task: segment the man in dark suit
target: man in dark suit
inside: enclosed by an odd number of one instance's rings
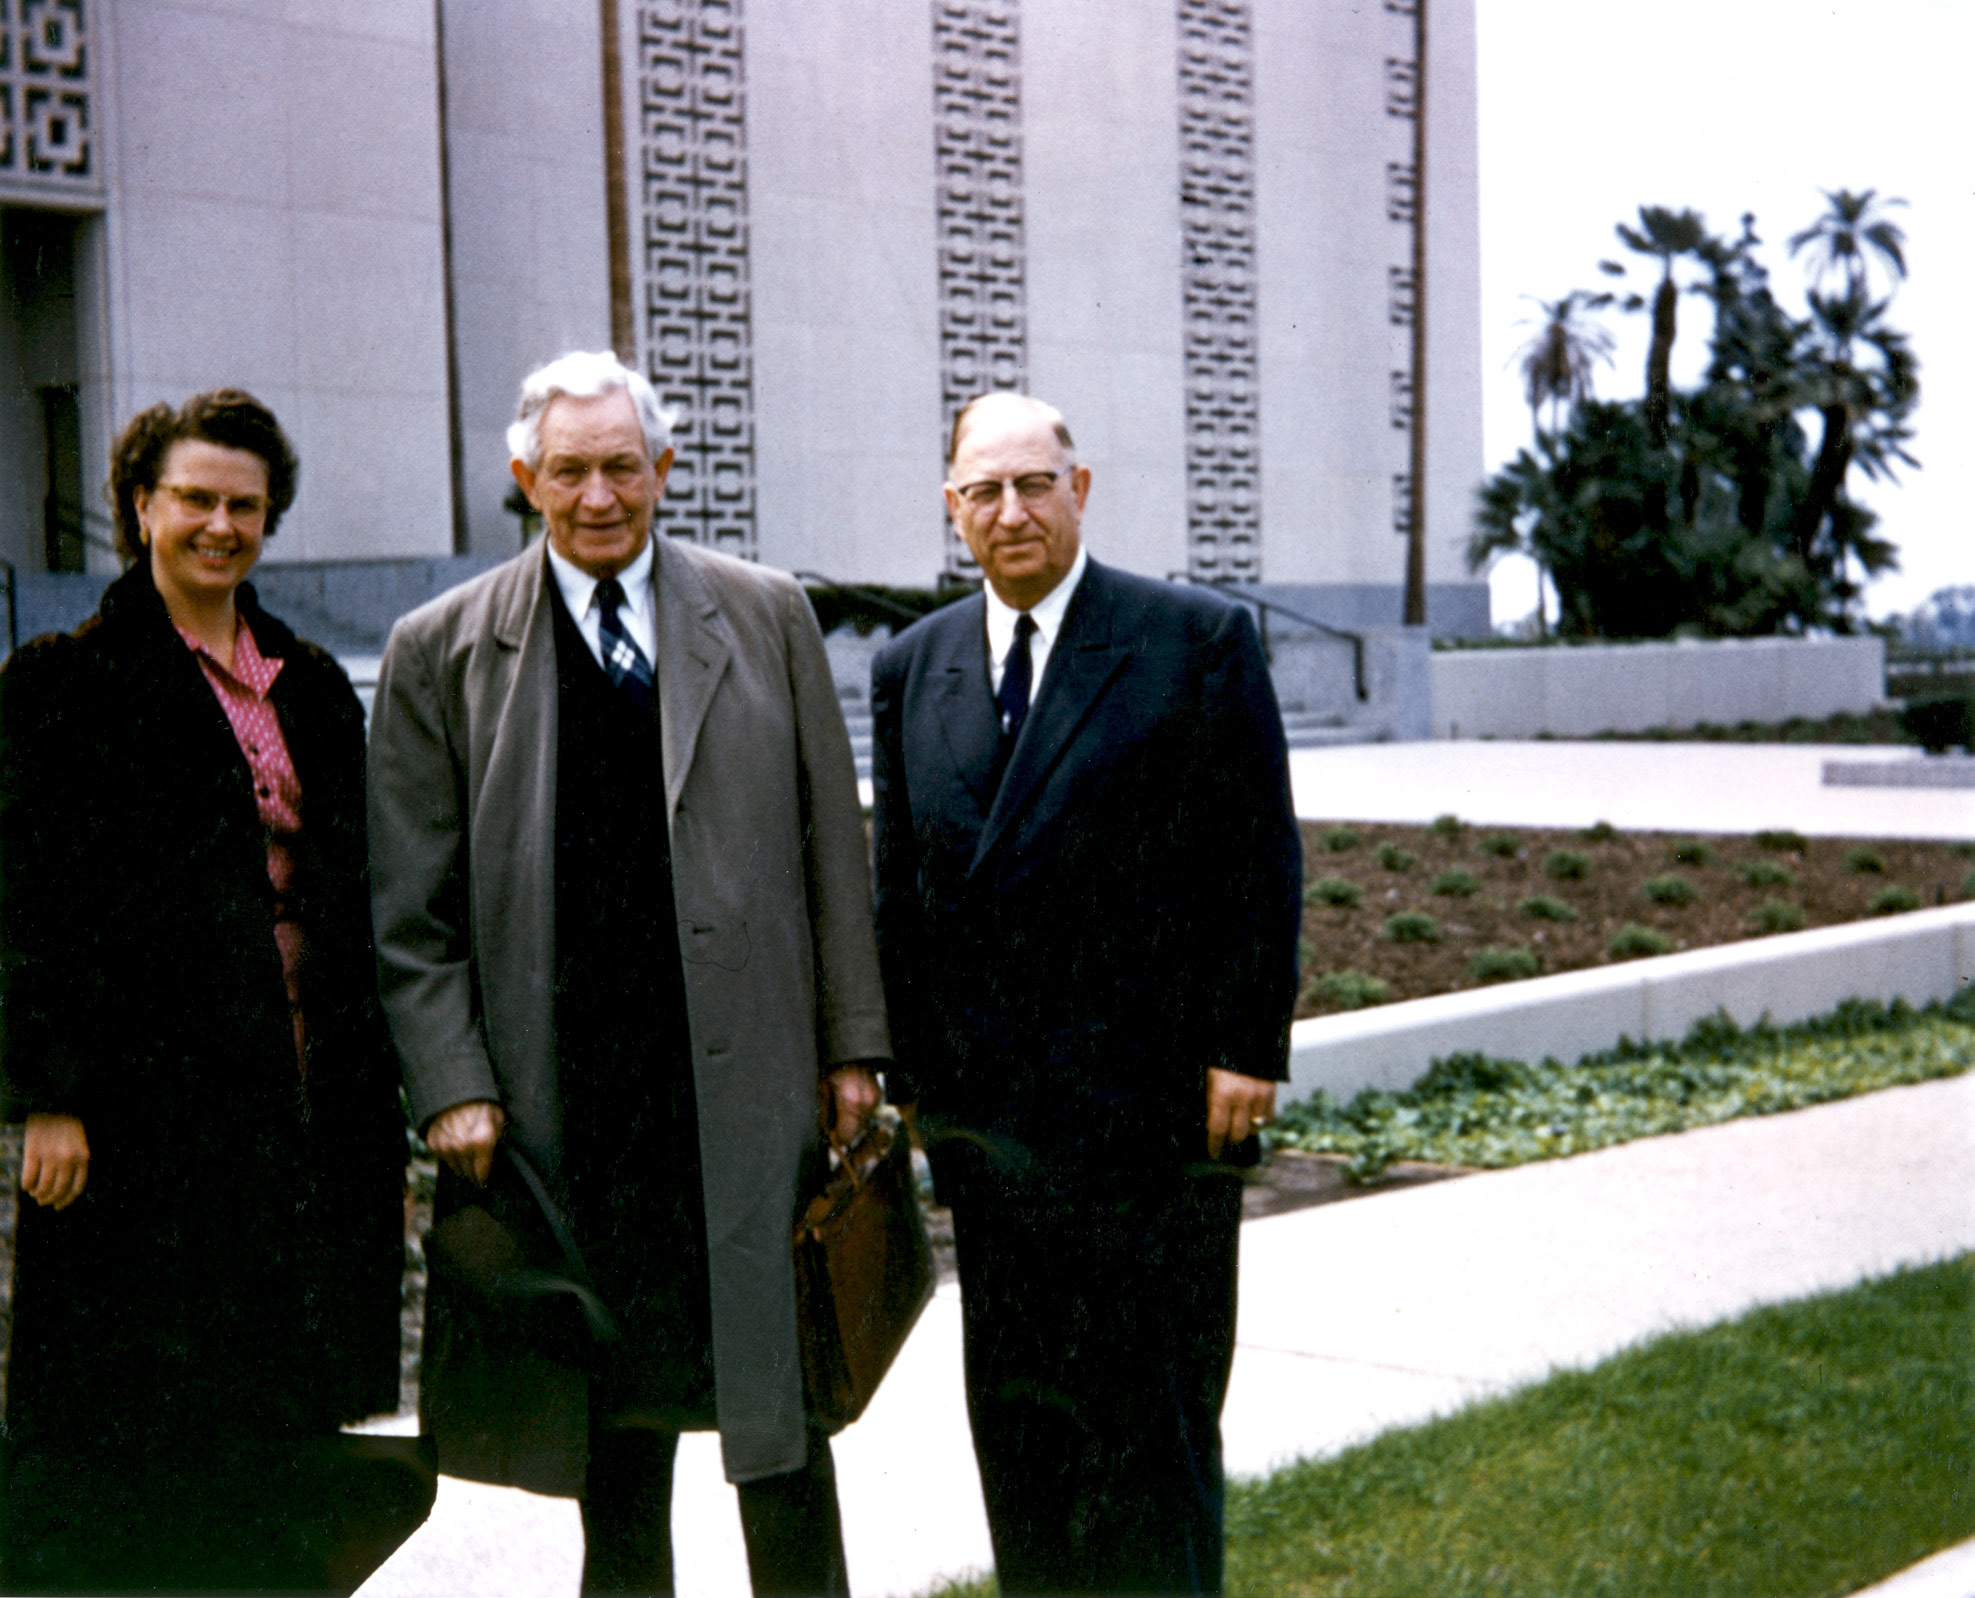
[[[1060,413],[1023,395],[978,398],[957,418],[945,494],[952,521],[985,574],[987,591],[921,621],[880,652],[872,668],[879,937],[896,1060],[890,1094],[916,1106],[941,1196],[953,1207],[962,1291],[969,1408],[1003,1593],[1219,1591],[1222,1563],[1219,1417],[1232,1355],[1240,1178],[1284,1076],[1296,974],[1302,867],[1280,718],[1256,631],[1241,607],[1213,594],[1128,575],[1087,559],[1078,531],[1090,484]]]

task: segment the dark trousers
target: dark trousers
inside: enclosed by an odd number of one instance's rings
[[[581,1590],[584,1594],[672,1594],[674,1590],[670,1514],[678,1433],[639,1428],[594,1430],[582,1514],[586,1544]],[[797,1471],[740,1484],[737,1488],[752,1587],[756,1595],[824,1595],[847,1598],[849,1590],[831,1451],[827,1439],[812,1432],[807,1464]]]
[[[1221,1590],[1223,1490],[1219,1421],[1233,1354],[1240,1178],[1215,1171],[1186,1177],[1157,1192],[1074,1201],[1014,1199],[964,1191],[954,1203],[969,1409],[1002,1594],[1116,1593],[1217,1593]]]

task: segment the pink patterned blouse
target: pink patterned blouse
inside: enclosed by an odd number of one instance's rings
[[[294,874],[294,841],[301,828],[301,786],[274,708],[267,696],[285,662],[260,654],[249,628],[241,621],[236,627],[232,668],[229,672],[185,627],[177,628],[182,639],[194,653],[227,718],[252,774],[260,820],[267,831],[267,871],[277,899],[273,934],[279,952],[293,1020],[298,1066],[306,1071],[301,975],[305,949],[302,926],[292,915],[289,900]]]

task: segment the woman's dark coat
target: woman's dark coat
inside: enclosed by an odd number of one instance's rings
[[[316,1432],[396,1406],[405,1142],[394,1060],[376,997],[364,840],[363,711],[335,661],[259,609],[248,586],[237,600],[262,654],[285,661],[271,693],[301,785],[303,822],[293,898],[308,941],[302,988],[308,1039],[306,1082],[298,1070],[253,780],[223,711],[141,564],[110,586],[99,613],[74,634],[41,638],[21,648],[0,675],[0,1106],[9,1122],[41,1110],[80,1117],[93,1155],[84,1197],[60,1214],[22,1201],[6,1434],[16,1449],[67,1439],[115,1446]]]

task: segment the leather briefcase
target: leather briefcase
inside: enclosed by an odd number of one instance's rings
[[[795,1257],[798,1321],[807,1403],[812,1415],[834,1433],[860,1417],[934,1291],[933,1264],[911,1166],[909,1141],[902,1129],[879,1121],[841,1158],[826,1187],[811,1200],[795,1235]]]

